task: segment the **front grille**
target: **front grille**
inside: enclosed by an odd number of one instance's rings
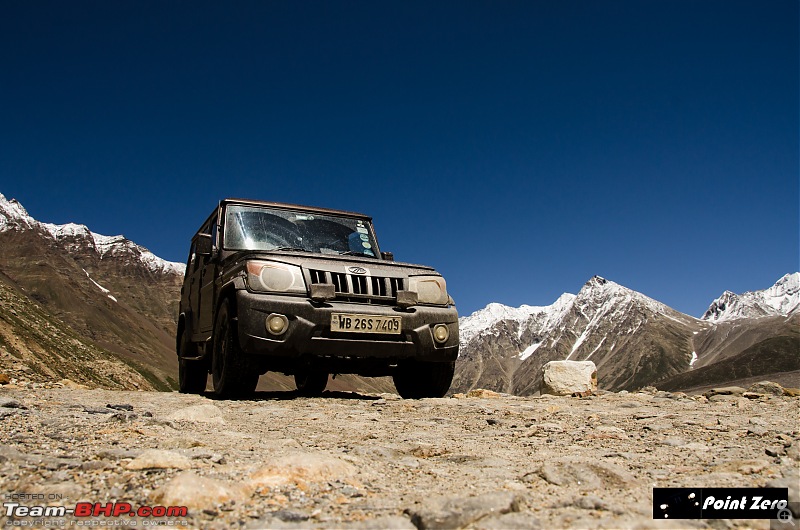
[[[392,304],[396,303],[397,291],[404,289],[404,279],[402,278],[349,274],[321,270],[309,269],[311,284],[326,283],[333,284],[335,288],[336,300],[365,303]]]

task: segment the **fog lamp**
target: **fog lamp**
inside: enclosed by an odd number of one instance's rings
[[[287,331],[288,327],[288,319],[285,315],[277,314],[273,313],[268,316],[266,320],[266,327],[268,332],[276,336],[281,335]]]
[[[447,342],[450,333],[447,325],[443,324],[436,324],[433,329],[433,337],[436,342],[441,344]]]

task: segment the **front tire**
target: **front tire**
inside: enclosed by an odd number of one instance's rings
[[[258,382],[259,374],[247,360],[239,347],[237,331],[230,300],[225,298],[220,306],[216,317],[212,339],[213,343],[212,358],[212,375],[214,394],[220,398],[238,398],[251,395],[254,391]]]
[[[316,397],[321,395],[327,386],[329,374],[324,372],[308,371],[295,374],[294,377],[298,393],[302,396],[309,397]]]
[[[179,352],[179,392],[187,394],[203,394],[206,388],[208,372],[204,362],[195,360],[188,360],[184,357],[192,356],[192,347],[185,330],[181,332]]]
[[[449,389],[454,375],[455,362],[426,362],[408,361],[398,366],[397,370],[393,376],[395,386],[400,396],[406,399],[435,398],[444,397]]]

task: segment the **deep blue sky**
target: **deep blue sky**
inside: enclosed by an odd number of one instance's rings
[[[123,234],[169,260],[184,261],[191,235],[220,197],[237,196],[363,211],[373,215],[383,250],[393,250],[399,260],[434,264],[444,275],[463,315],[490,303],[546,305],[597,273],[698,317],[725,288],[738,292],[765,288],[799,267],[798,0],[469,1],[321,2],[54,1],[6,0],[0,3],[0,193],[17,199],[38,219],[55,223],[79,222],[104,235]]]

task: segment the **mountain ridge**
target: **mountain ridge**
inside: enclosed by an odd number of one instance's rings
[[[593,360],[598,367],[601,387],[612,390],[635,389],[717,362],[722,362],[771,337],[792,335],[798,323],[788,316],[764,315],[773,317],[759,320],[746,315],[714,321],[684,314],[643,294],[596,275],[585,283],[577,295],[566,293],[550,306],[514,308],[495,303],[460,319],[460,326],[468,332],[461,336],[461,354],[457,363],[455,390],[463,392],[479,386],[520,394],[536,393],[541,377],[541,367],[550,360]],[[787,274],[769,289],[748,293],[750,298],[767,299],[773,311],[785,310],[791,315],[797,314],[792,279],[800,274]],[[787,362],[797,364],[796,355]],[[782,292],[789,302],[779,300]]]

